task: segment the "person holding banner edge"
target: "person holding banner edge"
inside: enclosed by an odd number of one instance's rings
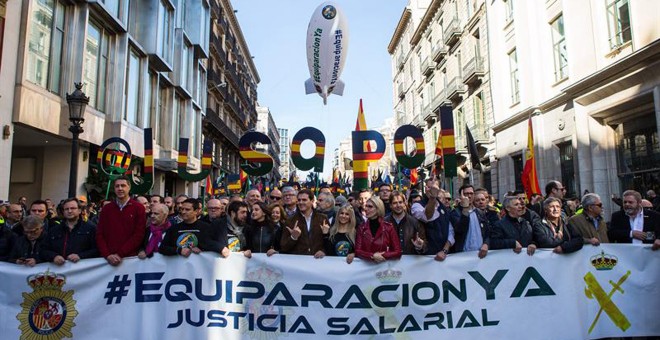
[[[527,247],[527,254],[531,256],[533,255],[537,247],[534,241],[532,228],[529,222],[522,217],[525,211],[523,202],[518,196],[508,196],[504,198],[503,204],[506,212],[504,217],[493,226],[491,237],[491,249],[511,249],[516,253],[520,253],[523,247]]]
[[[455,242],[454,229],[451,221],[449,208],[442,204],[439,199],[443,193],[436,178],[430,178],[426,180],[426,197],[412,205],[412,215],[425,225],[425,231],[427,243],[427,255],[435,255],[435,260],[440,261],[445,261],[450,249]]]
[[[356,235],[356,255],[361,259],[380,263],[390,259],[397,259],[401,257],[402,253],[401,245],[397,233],[392,224],[384,220],[385,210],[384,204],[380,198],[376,196],[372,196],[365,202],[364,207],[366,217],[366,221],[361,224]]]

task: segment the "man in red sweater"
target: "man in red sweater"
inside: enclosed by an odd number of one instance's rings
[[[144,206],[138,202],[130,198],[129,194],[130,190],[130,182],[127,178],[122,176],[115,179],[113,187],[116,196],[115,200],[104,206],[100,214],[96,235],[97,246],[101,256],[105,258],[110,265],[116,266],[120,264],[123,257],[136,256],[142,244],[145,233],[146,218]]]

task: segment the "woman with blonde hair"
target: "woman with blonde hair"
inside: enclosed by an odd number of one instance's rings
[[[356,219],[353,208],[348,202],[340,207],[336,214],[333,225],[326,231],[327,225],[322,226],[324,234],[324,240],[326,252],[329,256],[341,256],[346,257],[346,261],[350,264],[353,260],[355,256]]]
[[[392,224],[384,220],[385,210],[384,204],[380,198],[373,196],[367,200],[364,206],[367,220],[359,226],[356,237],[356,254],[359,258],[380,263],[386,260],[400,258],[402,254],[401,246],[397,232]]]

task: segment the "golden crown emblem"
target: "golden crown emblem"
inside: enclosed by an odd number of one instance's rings
[[[30,286],[35,290],[61,290],[65,283],[66,283],[66,279],[64,275],[53,273],[47,270],[46,272],[36,274],[32,275],[27,278],[29,286]]]
[[[601,253],[593,256],[589,259],[592,265],[597,270],[612,270],[616,266],[618,262],[618,258],[616,256],[604,253],[602,250]]]

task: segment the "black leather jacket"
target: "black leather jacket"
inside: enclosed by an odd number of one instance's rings
[[[533,233],[532,228],[529,222],[523,218],[514,219],[507,214],[506,216],[496,223],[494,225],[491,231],[490,249],[514,249],[516,245],[516,240],[520,243],[522,247],[526,247],[531,244],[535,244],[533,237]]]
[[[273,249],[279,251],[280,247],[281,231],[282,229],[273,224],[265,221],[262,222],[252,221],[252,223],[244,232],[246,238],[247,248],[248,249],[255,253],[266,253],[269,249]]]

